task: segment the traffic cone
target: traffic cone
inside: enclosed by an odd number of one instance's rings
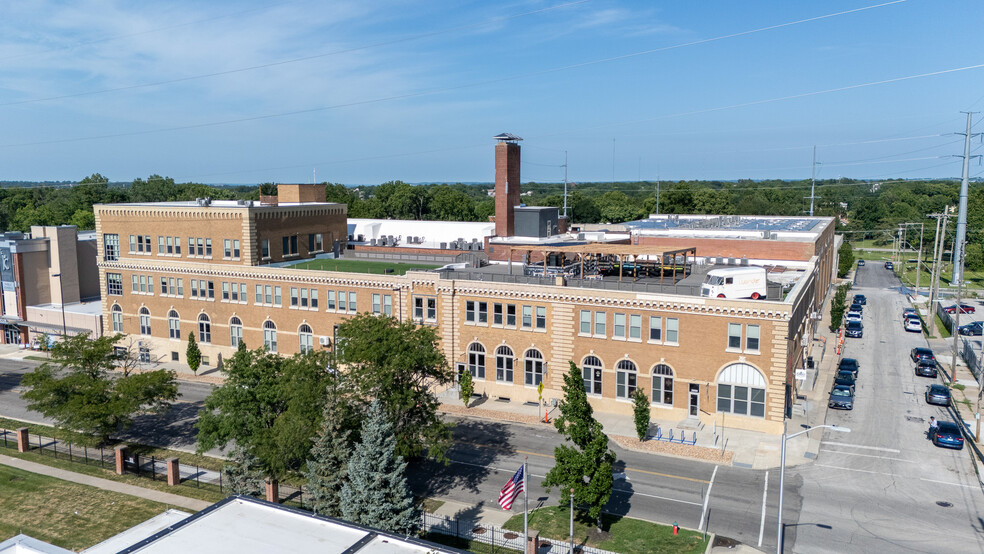
[[[545,423],[549,423],[549,421],[548,412],[545,412],[543,422]]]

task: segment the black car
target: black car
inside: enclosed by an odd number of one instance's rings
[[[850,305],[849,311],[856,311],[860,313],[863,312],[863,305],[860,303],[855,302]]]
[[[919,376],[935,378],[938,376],[938,371],[936,361],[919,360],[914,370],[916,375]]]
[[[859,365],[857,360],[853,358],[842,358],[839,363],[838,367],[838,371],[852,371],[855,380],[858,376]]]
[[[857,264],[859,266],[865,266],[865,260],[863,259],[858,259]]]
[[[857,304],[859,304],[863,306],[866,305],[866,299],[865,295],[861,294],[858,294],[854,295],[852,303]]]
[[[950,402],[950,391],[946,386],[939,384],[933,384],[928,387],[925,395],[926,403],[947,406]]]
[[[828,407],[833,408],[837,408],[851,410],[853,409],[854,391],[853,387],[843,386],[835,386],[831,391],[829,396]]]
[[[894,269],[894,265],[893,262],[889,261],[885,262],[885,269],[892,270]]]
[[[917,347],[912,349],[910,354],[912,361],[926,360],[934,362],[936,361],[935,356],[933,352],[930,348],[924,347]]]
[[[856,380],[853,372],[846,370],[841,370],[835,375],[834,386],[849,386],[853,389],[855,386]]]
[[[978,336],[982,336],[984,333],[984,322],[977,321],[964,325],[958,326],[958,333],[961,335]]]
[[[862,338],[863,334],[863,326],[861,322],[857,321],[848,321],[845,326],[845,336],[855,338]]]
[[[938,447],[944,447],[958,449],[962,449],[964,441],[960,428],[954,423],[941,421],[935,431],[931,436],[933,444]]]

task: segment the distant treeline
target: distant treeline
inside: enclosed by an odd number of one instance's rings
[[[618,223],[643,218],[658,213],[798,216],[809,211],[810,181],[757,180],[733,181],[665,181],[658,184],[652,181],[568,184],[568,213],[573,223]],[[31,225],[75,224],[81,229],[94,229],[93,203],[178,201],[206,197],[217,199],[258,199],[260,194],[275,194],[277,185],[266,183],[256,186],[213,186],[196,183],[176,183],[171,178],[155,175],[128,183],[111,183],[97,172],[76,184],[59,182],[41,183],[4,182],[0,188],[0,226],[6,230],[28,231]],[[925,214],[942,212],[946,207],[958,204],[959,180],[904,180],[875,182],[840,179],[817,181],[814,215],[836,217],[848,239],[883,238],[887,243],[900,222],[926,222],[925,241],[932,243],[935,227]],[[326,200],[347,204],[349,217],[461,221],[487,221],[494,213],[494,198],[488,194],[493,184],[408,184],[398,180],[374,186],[351,187],[327,183]],[[969,200],[967,265],[984,267],[980,245],[984,228],[984,190],[973,182]],[[540,206],[564,206],[563,183],[529,183],[523,184],[523,203]],[[918,233],[909,231],[910,241],[918,240]]]

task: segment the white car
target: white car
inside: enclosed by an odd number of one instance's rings
[[[905,318],[904,323],[904,327],[906,331],[913,332],[922,332],[922,326],[921,321],[917,318],[913,318]]]
[[[862,322],[862,316],[861,312],[853,311],[848,311],[845,316],[845,321],[855,321]]]

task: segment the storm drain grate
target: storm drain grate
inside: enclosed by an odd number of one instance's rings
[[[941,507],[948,508],[948,507],[952,507],[952,503],[945,501],[937,501],[936,504]]]

